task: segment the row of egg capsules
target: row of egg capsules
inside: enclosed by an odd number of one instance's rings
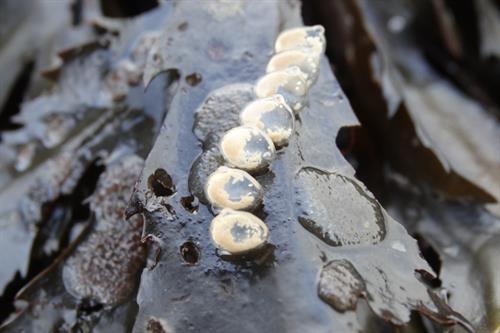
[[[268,63],[265,76],[259,79],[255,87],[255,94],[258,99],[247,105],[240,114],[240,126],[234,128],[225,133],[220,142],[220,149],[225,161],[232,167],[222,166],[209,176],[205,188],[206,197],[213,206],[222,210],[212,221],[210,228],[211,238],[217,248],[223,253],[233,255],[246,253],[262,246],[268,241],[269,229],[263,221],[249,212],[255,209],[261,204],[263,197],[263,188],[250,173],[258,173],[268,168],[275,156],[276,149],[285,146],[294,129],[295,115],[304,105],[309,88],[316,81],[319,71],[320,58],[325,49],[324,27],[318,26],[294,28],[281,33],[275,43],[275,53]]]

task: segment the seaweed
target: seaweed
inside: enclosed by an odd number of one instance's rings
[[[0,174],[0,227],[2,332],[26,331],[137,332],[272,332],[493,331],[498,327],[497,275],[498,229],[498,100],[494,92],[497,50],[496,11],[493,2],[482,0],[474,4],[445,1],[235,1],[214,0],[201,2],[179,1],[152,2],[76,1],[70,6],[57,7],[59,18],[38,32],[38,43],[18,45],[47,8],[24,0],[18,9],[9,1],[2,5],[13,13],[0,30],[0,64],[6,64],[19,54],[30,53],[26,65],[13,65],[0,92],[1,111]],[[239,112],[255,98],[254,85],[264,74],[279,32],[305,23],[326,25],[327,53],[322,55],[318,79],[311,88],[303,109],[297,113],[294,131],[269,168],[253,175],[263,188],[262,204],[253,206],[253,213],[269,227],[269,242],[254,252],[236,256],[219,251],[210,237],[209,227],[219,208],[210,206],[203,189],[209,175],[225,163],[218,144],[226,131],[239,124]],[[461,24],[472,7],[472,22]],[[26,16],[17,27],[12,20]]]

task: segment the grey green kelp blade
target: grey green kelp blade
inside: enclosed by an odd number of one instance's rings
[[[310,92],[308,105],[299,114],[296,130],[287,147],[280,151],[270,170],[257,177],[265,191],[263,208],[256,213],[270,228],[271,244],[256,257],[232,259],[219,256],[209,237],[209,224],[214,214],[202,203],[194,209],[185,203],[195,200],[192,193],[201,193],[196,187],[204,181],[188,182],[193,173],[207,173],[200,161],[210,161],[215,169],[219,161],[210,135],[203,135],[203,143],[198,133],[212,133],[215,138],[219,137],[218,128],[240,111],[251,97],[253,82],[264,73],[277,34],[284,28],[301,25],[298,2],[257,2],[235,1],[222,6],[222,2],[201,2],[196,7],[190,2],[175,2],[159,42],[154,46],[145,75],[146,82],[163,70],[174,69],[180,72],[182,78],[161,132],[147,159],[131,205],[130,213],[142,212],[145,217],[145,237],[148,241],[150,264],[143,272],[137,299],[139,310],[133,331],[140,332],[154,328],[169,331],[261,332],[265,331],[308,332],[355,331],[369,329],[360,312],[337,310],[324,301],[330,298],[319,295],[325,290],[317,287],[321,271],[338,262],[350,263],[353,271],[349,276],[361,276],[354,298],[365,297],[376,316],[399,325],[407,323],[413,310],[431,313],[442,323],[453,324],[454,320],[438,312],[424,285],[415,277],[415,272],[431,272],[431,268],[419,255],[417,244],[399,224],[389,217],[363,185],[353,178],[354,170],[344,159],[335,142],[336,133],[343,127],[358,125],[357,121],[326,60],[322,60],[319,79]],[[217,103],[228,112],[227,119],[214,112],[211,131],[195,127],[196,112],[212,108],[217,111]],[[340,199],[345,201],[341,212],[332,211],[327,201]],[[361,221],[355,214],[358,206],[363,208],[367,221]],[[305,215],[312,226],[306,229],[298,220]],[[233,99],[235,91],[240,91],[242,98]],[[342,284],[331,290],[347,289]],[[325,243],[326,236],[337,240]],[[355,222],[352,226],[345,221],[350,219]]]

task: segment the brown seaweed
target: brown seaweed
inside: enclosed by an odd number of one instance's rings
[[[13,105],[24,99],[18,115],[6,114],[10,130],[1,129],[0,190],[1,251],[4,257],[0,280],[3,291],[2,305],[11,301],[16,291],[15,310],[0,331],[167,332],[187,331],[242,332],[357,332],[400,331],[495,330],[498,325],[497,274],[497,221],[498,177],[495,79],[483,70],[496,56],[493,2],[483,0],[474,5],[477,30],[459,24],[468,5],[435,0],[390,2],[374,1],[210,1],[167,1],[151,11],[127,20],[101,17],[95,1],[76,3],[60,12],[72,17],[74,27],[58,34],[72,43],[58,43],[57,49],[43,48],[42,54],[58,55],[58,62],[50,64],[35,57],[23,76],[32,77],[44,63],[45,75],[54,81],[51,90],[40,91],[46,85],[32,80],[26,93],[12,97]],[[326,25],[329,59],[322,57],[319,75],[297,120],[294,132],[269,169],[254,175],[264,190],[263,201],[253,212],[270,227],[270,243],[249,255],[230,256],[218,250],[209,237],[209,226],[218,209],[208,205],[203,188],[209,174],[225,163],[217,145],[225,131],[237,125],[239,112],[255,98],[253,86],[265,72],[278,33],[287,28],[303,25],[301,16]],[[126,2],[102,1],[103,13],[117,18],[141,11],[153,3],[135,7]],[[16,28],[8,19],[0,40]],[[18,88],[16,70],[5,86]],[[41,41],[54,37],[51,29],[40,31]],[[26,2],[13,14],[23,16],[29,7]],[[346,96],[333,73],[330,60],[346,91]],[[428,32],[427,22],[434,22],[439,28]],[[480,46],[472,32],[482,36]],[[432,195],[436,189],[446,200]],[[453,65],[466,69],[462,74]]]
[[[143,331],[155,320],[161,320],[174,330],[243,331],[329,331],[334,327],[341,331],[361,329],[352,312],[339,313],[329,307],[317,294],[317,277],[325,263],[334,260],[346,260],[353,265],[367,286],[364,295],[375,314],[397,325],[409,322],[411,311],[420,311],[424,314],[434,313],[431,319],[442,318],[444,323],[457,322],[438,312],[424,285],[415,276],[415,272],[431,274],[432,270],[420,256],[416,242],[407,235],[403,227],[389,217],[364,187],[352,178],[354,171],[337,148],[334,137],[340,128],[358,124],[348,102],[323,58],[319,80],[311,91],[308,105],[299,115],[299,126],[287,147],[279,153],[270,170],[256,178],[265,189],[264,203],[257,215],[266,221],[271,231],[271,247],[258,258],[227,260],[218,255],[208,236],[208,224],[214,215],[203,205],[194,213],[184,208],[180,199],[201,191],[197,188],[208,173],[199,167],[199,159],[206,162],[211,151],[215,153],[210,134],[217,138],[226,119],[233,119],[248,101],[231,98],[239,88],[242,97],[251,94],[251,85],[263,72],[277,34],[284,27],[300,24],[298,7],[292,4],[236,2],[219,13],[214,13],[209,5],[194,9],[187,3],[178,2],[174,5],[163,36],[157,43],[157,60],[148,64],[145,82],[162,70],[174,69],[184,76],[196,72],[204,79],[195,88],[181,80],[162,129],[147,159],[132,202],[135,211],[143,212],[146,220],[145,235],[151,242],[150,259],[156,261],[154,267],[143,271],[138,297],[139,311],[133,331]],[[339,221],[356,218],[356,207],[363,204],[368,197],[366,224],[379,226],[359,235],[361,225],[335,224],[338,242],[324,242],[325,230],[315,231],[316,227],[304,228],[299,219],[308,205],[326,213],[314,216],[308,223],[327,224],[339,213]],[[167,196],[159,195],[148,179],[159,171],[168,173],[176,192]],[[196,244],[197,261],[186,264],[180,249],[185,241]],[[335,200],[337,195],[345,201],[346,210],[341,213],[328,206],[328,200]],[[204,109],[227,110],[228,114],[223,120],[215,112],[208,120],[201,116]],[[167,34],[185,21],[188,27],[182,34]],[[302,170],[314,170],[316,178],[305,177]],[[336,178],[353,185],[337,187]],[[210,30],[210,36],[200,35],[200,29]],[[320,184],[330,185],[333,192],[328,193]],[[199,50],[185,55],[184,49]],[[207,120],[200,124],[195,122],[195,118]],[[240,20],[239,12],[244,13],[245,21]]]

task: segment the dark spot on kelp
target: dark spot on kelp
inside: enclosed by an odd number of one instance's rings
[[[77,311],[82,315],[86,316],[99,312],[103,309],[103,304],[90,299],[83,299],[78,306]]]
[[[191,74],[186,76],[185,80],[187,81],[185,82],[191,86],[195,86],[199,84],[202,80],[202,76],[198,73],[193,73]]]
[[[175,187],[172,180],[171,176],[163,169],[159,168],[148,178],[148,186],[151,191],[158,197],[167,196],[172,196],[175,192]]]
[[[180,248],[180,252],[181,256],[184,261],[185,262],[189,264],[195,264],[199,261],[200,255],[200,251],[198,247],[191,241],[188,241],[183,244],[182,244]]]
[[[180,31],[185,31],[188,27],[188,23],[186,22],[182,22],[184,23],[179,24],[177,28]]]
[[[195,196],[191,195],[190,196],[186,196],[181,198],[181,204],[188,212],[193,213],[197,212],[199,206],[199,202],[197,198]]]
[[[166,323],[163,319],[158,319],[153,317],[148,320],[146,328],[146,332],[149,333],[171,333],[171,331]]]

